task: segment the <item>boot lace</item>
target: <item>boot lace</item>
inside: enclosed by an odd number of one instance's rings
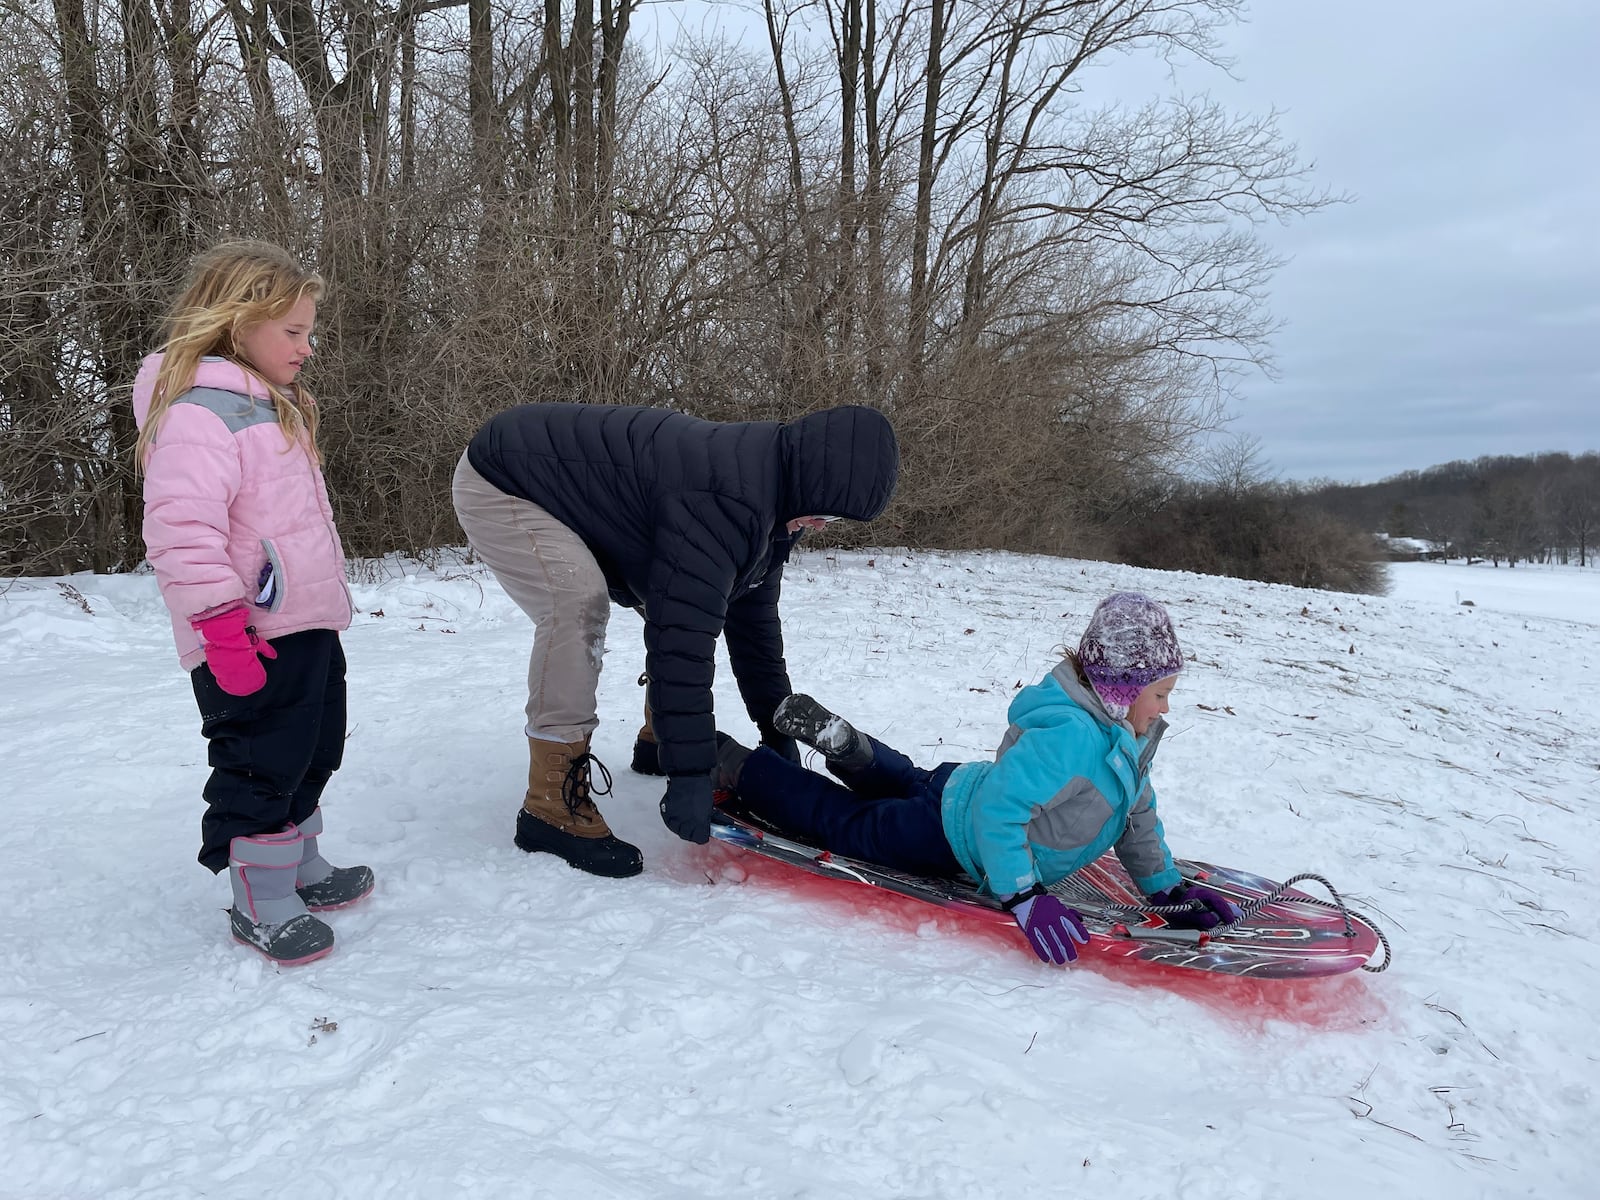
[[[612,778],[606,766],[593,754],[586,751],[571,759],[562,786],[562,800],[568,812],[574,817],[586,817],[595,811],[591,795],[608,795],[612,787]],[[599,770],[604,786],[596,788],[592,786],[590,765]]]

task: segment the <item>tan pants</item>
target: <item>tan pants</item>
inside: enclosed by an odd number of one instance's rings
[[[453,477],[452,498],[456,514],[471,544],[509,596],[536,625],[528,669],[527,736],[572,744],[588,737],[597,725],[597,692],[610,604],[603,573],[582,539],[540,506],[507,494],[488,482],[472,467],[464,453]]]

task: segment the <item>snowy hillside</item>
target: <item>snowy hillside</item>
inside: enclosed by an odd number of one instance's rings
[[[992,754],[1014,689],[1039,677],[1107,590],[1135,586],[1168,602],[1192,665],[1180,681],[1155,777],[1174,852],[1282,876],[1325,873],[1391,935],[1394,968],[1315,984],[1178,987],[1141,973],[1043,967],[1014,939],[941,914],[676,841],[655,814],[662,783],[626,770],[642,701],[638,618],[614,614],[595,747],[616,781],[603,811],[646,855],[646,873],[628,881],[596,880],[510,844],[527,762],[520,717],[529,626],[480,568],[367,568],[350,634],[351,725],[346,763],[326,795],[328,855],[377,870],[377,894],[331,919],[340,944],[324,962],[280,971],[226,937],[227,885],[195,864],[205,748],[152,577],[22,580],[0,589],[0,746],[8,803],[0,840],[5,976],[0,981],[0,1197],[34,1200],[182,1200],[189,1197],[472,1198],[1085,1197],[1214,1200],[1595,1195],[1600,1073],[1597,839],[1600,835],[1600,572],[1398,565],[1394,598],[1362,598],[1040,557],[880,552],[800,555],[784,586],[789,659],[795,683],[924,763]],[[724,668],[717,703],[729,732],[754,736]]]

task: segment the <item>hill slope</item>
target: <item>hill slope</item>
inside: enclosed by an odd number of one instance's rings
[[[280,972],[225,938],[226,886],[194,864],[205,753],[150,577],[18,581],[0,594],[0,748],[10,800],[0,839],[8,979],[0,984],[2,1197],[248,1197],[299,1183],[305,1196],[368,1197],[1119,1197],[1579,1196],[1592,1186],[1600,958],[1593,923],[1600,744],[1593,713],[1600,659],[1594,574],[1548,575],[1539,605],[1465,608],[1404,567],[1397,598],[1352,597],[1060,559],[886,551],[800,556],[784,587],[793,679],[923,763],[992,754],[1014,689],[1038,677],[1108,589],[1141,587],[1169,603],[1190,658],[1155,772],[1173,850],[1275,876],[1320,870],[1384,923],[1396,948],[1393,970],[1285,992],[1174,989],[1122,974],[1046,969],[1014,941],[899,902],[884,907],[673,839],[655,815],[661,784],[625,770],[642,699],[637,618],[614,616],[595,747],[616,781],[604,811],[648,858],[643,877],[603,882],[514,850],[509,837],[526,762],[520,715],[529,626],[482,570],[368,569],[350,634],[351,725],[346,762],[326,798],[329,857],[373,865],[379,892],[333,918],[339,949],[323,963]],[[752,736],[726,669],[717,684],[725,728]]]

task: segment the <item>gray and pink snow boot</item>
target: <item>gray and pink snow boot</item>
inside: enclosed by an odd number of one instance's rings
[[[308,910],[321,911],[340,908],[358,901],[372,892],[375,882],[373,873],[368,866],[333,867],[318,853],[317,838],[323,831],[322,813],[319,807],[297,827],[303,838],[302,853],[296,875],[296,891]]]
[[[310,914],[296,889],[296,873],[302,862],[304,837],[293,824],[278,833],[231,839],[229,872],[234,902],[229,914],[233,938],[281,964],[294,965],[316,960],[333,950],[334,933],[325,923]]]

